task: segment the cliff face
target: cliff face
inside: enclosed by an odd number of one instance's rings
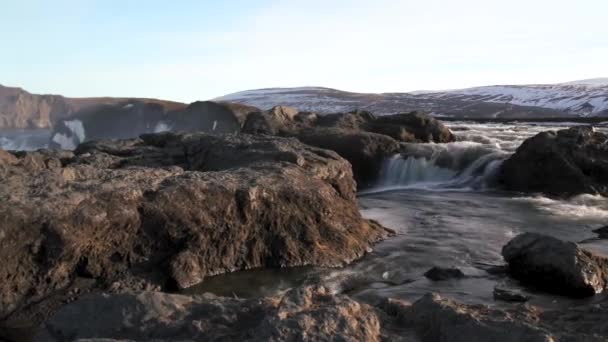
[[[32,94],[20,88],[11,87],[7,87],[0,85],[0,128],[52,128],[55,122],[70,115],[75,112],[88,107],[93,107],[105,104],[114,104],[129,100],[125,98],[69,98],[57,95],[42,95]],[[177,107],[182,106],[182,104],[166,101],[151,99],[146,99],[145,102],[159,103]]]

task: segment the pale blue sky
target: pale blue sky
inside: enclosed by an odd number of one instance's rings
[[[350,0],[163,1],[105,0],[0,0],[0,84],[18,86],[37,93],[57,93],[69,96],[124,96],[155,97],[189,102],[199,99],[207,99],[245,89],[282,86],[324,86],[364,92],[408,91],[420,89],[444,89],[493,84],[562,82],[577,79],[608,76],[608,0],[512,0],[508,1],[478,0],[376,0],[372,1]]]

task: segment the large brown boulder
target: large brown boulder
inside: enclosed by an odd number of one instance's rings
[[[210,294],[193,297],[150,292],[136,294],[104,295],[100,294],[89,296],[63,308],[45,324],[44,330],[40,332],[35,340],[49,342],[92,338],[116,341],[130,340],[141,341],[155,340],[172,341],[344,341],[381,341],[381,335],[379,318],[372,307],[357,302],[347,296],[333,295],[324,287],[305,287],[291,290],[284,294],[268,298],[248,300],[216,297]]]
[[[92,142],[81,145],[74,153],[45,151],[0,155],[0,239],[3,247],[0,251],[3,266],[0,271],[0,317],[48,298],[62,289],[67,289],[79,279],[90,279],[100,289],[175,289],[194,285],[210,275],[259,267],[280,267],[310,265],[341,266],[360,257],[387,232],[377,224],[363,219],[358,210],[355,194],[355,185],[349,163],[333,152],[305,145],[294,139],[244,135],[215,136],[202,134],[182,135],[165,133],[148,135],[132,140]]]
[[[500,168],[499,177],[500,182],[509,190],[528,192],[539,192],[555,196],[570,196],[585,193],[608,195],[608,136],[600,132],[595,132],[592,127],[575,127],[566,130],[542,132],[533,137],[528,139],[517,149],[516,153],[504,162]]]
[[[548,291],[574,297],[584,297],[603,292],[608,286],[608,258],[583,249],[573,242],[567,242],[548,236],[532,233],[525,233],[516,237],[503,247],[502,252],[504,259],[509,265],[509,271],[516,278],[523,282]]]
[[[385,135],[355,130],[331,128],[319,128],[302,131],[296,136],[299,140],[309,145],[331,150],[336,152],[351,163],[353,172],[359,188],[363,188],[374,184],[386,158],[400,151],[400,144],[395,140]]]
[[[449,129],[438,120],[428,114],[420,112],[409,113],[381,116],[370,122],[365,125],[364,129],[368,131],[390,136],[398,141],[409,142],[427,142],[446,143],[455,141],[455,137]]]

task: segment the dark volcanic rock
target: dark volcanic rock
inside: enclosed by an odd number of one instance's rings
[[[435,281],[440,281],[452,279],[460,279],[465,277],[464,273],[460,269],[454,268],[450,268],[434,267],[423,274],[428,279]]]
[[[300,113],[296,110],[292,108],[283,106],[277,106],[267,111],[248,114],[247,119],[243,125],[242,132],[252,134],[261,134],[287,136],[293,135],[302,129],[311,127],[317,118],[316,114],[310,113]]]
[[[357,182],[360,188],[364,187],[375,182],[380,171],[385,158],[396,153],[400,150],[400,145],[396,140],[384,135],[361,131],[331,128],[304,130],[303,131],[297,135],[298,139],[306,144],[334,151],[350,162]]]
[[[520,304],[504,309],[482,305],[466,305],[430,293],[412,304],[389,298],[377,308],[356,301],[344,295],[331,294],[325,287],[309,286],[290,290],[284,294],[258,299],[221,298],[208,294],[191,297],[150,292],[137,294],[97,295],[88,296],[64,307],[38,331],[35,341],[93,340],[114,341],[135,340],[173,341],[177,340],[202,341],[409,341],[500,342],[605,341],[608,334],[606,303],[576,307],[565,310],[541,310],[533,306]]]
[[[60,310],[45,326],[36,339],[38,341],[60,341],[91,338],[104,338],[114,340],[143,340],[227,341],[380,341],[380,322],[373,307],[357,302],[345,296],[331,294],[324,287],[306,287],[292,290],[283,295],[268,298],[246,300],[216,297],[211,294],[193,297],[150,292],[138,294],[105,295],[99,294],[87,297]]]
[[[231,103],[207,101],[202,102],[198,101],[188,105],[185,109],[168,113],[163,121],[171,131],[178,132],[202,132],[225,133],[236,133],[240,132],[249,115],[261,111],[254,107]]]
[[[60,290],[69,288],[76,278],[92,279],[100,289],[131,289],[188,287],[202,280],[205,276],[258,267],[280,267],[305,265],[338,266],[350,262],[364,254],[373,242],[385,235],[385,230],[376,223],[362,219],[357,207],[354,182],[350,164],[333,152],[304,145],[295,139],[242,135],[215,136],[202,134],[182,135],[163,133],[143,136],[133,140],[92,142],[81,145],[75,152],[45,151],[12,154],[0,152],[0,240],[3,247],[0,251],[3,266],[0,271],[0,317],[44,299]]]
[[[455,137],[450,130],[439,121],[433,117],[427,114],[419,112],[381,116],[365,125],[365,129],[369,131],[390,136],[397,140],[405,142],[427,142],[446,143],[455,141]]]
[[[584,297],[603,292],[608,284],[608,259],[578,247],[575,243],[562,241],[552,237],[531,233],[525,233],[516,237],[503,247],[502,254],[509,267],[510,273],[519,280],[545,290],[574,297]]]
[[[528,192],[541,192],[549,195],[560,196],[570,196],[585,193],[608,195],[608,136],[600,132],[596,132],[590,127],[575,127],[566,130],[543,132],[527,140],[517,149],[516,153],[501,165],[499,178],[501,183],[509,190]]]
[[[389,299],[385,305],[385,311],[395,318],[394,325],[401,327],[409,327],[415,329],[420,340],[425,341],[474,342],[492,341],[497,342],[516,342],[525,341],[529,342],[578,341],[600,342],[605,341],[608,336],[608,326],[604,323],[608,318],[608,313],[606,304],[583,306],[566,310],[540,310],[532,306],[521,304],[509,309],[501,309],[480,305],[469,305],[458,303],[435,294],[428,294],[412,305],[408,305],[398,300]]]
[[[601,239],[608,239],[608,226],[606,226],[593,230],[594,233],[598,234],[598,237]]]

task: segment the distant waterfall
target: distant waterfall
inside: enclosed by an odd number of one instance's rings
[[[57,144],[60,148],[68,150],[73,150],[81,143],[85,141],[86,136],[84,127],[82,121],[78,120],[68,120],[62,122],[63,126],[63,129],[55,133],[52,138],[52,141]]]
[[[472,142],[456,142],[448,144],[410,144],[404,153],[396,155],[386,161],[383,167],[378,185],[382,188],[402,187],[406,188],[441,189],[451,188],[456,189],[481,189],[491,187],[494,183],[497,171],[501,163],[509,154],[496,147]]]

